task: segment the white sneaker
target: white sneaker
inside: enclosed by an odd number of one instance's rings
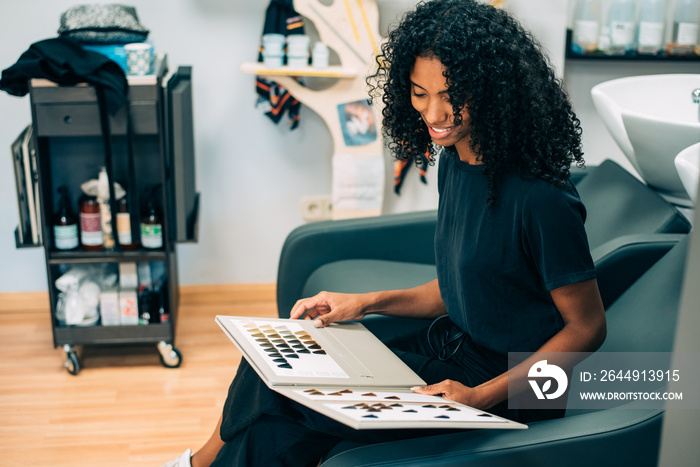
[[[191,467],[191,459],[192,453],[191,449],[187,449],[182,455],[175,459],[164,464],[162,467]]]

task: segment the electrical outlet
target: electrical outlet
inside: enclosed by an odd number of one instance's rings
[[[321,195],[317,196],[313,196],[303,197],[301,200],[301,210],[302,218],[308,221],[315,221],[328,220],[332,218],[332,204],[330,195]]]

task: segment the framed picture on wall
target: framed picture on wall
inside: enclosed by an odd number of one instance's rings
[[[374,142],[377,138],[377,131],[373,111],[366,99],[338,105],[338,110],[343,137],[346,146],[360,146]]]

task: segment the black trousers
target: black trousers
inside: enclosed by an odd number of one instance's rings
[[[220,435],[225,444],[212,466],[255,466],[315,466],[341,439],[365,443],[376,443],[408,438],[443,434],[455,430],[355,430],[310,409],[269,389],[244,359],[231,385],[224,408]],[[429,332],[427,328],[414,335],[386,343],[411,369],[430,385],[450,378],[472,388],[508,370],[506,358],[477,349],[467,336],[462,339],[452,339],[461,331],[447,319]],[[504,403],[490,409],[491,413],[511,418],[521,418],[508,411]]]

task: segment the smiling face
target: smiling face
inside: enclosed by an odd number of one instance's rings
[[[461,160],[470,164],[478,164],[477,157],[470,147],[471,133],[471,119],[466,107],[461,110],[461,121],[460,125],[455,125],[453,108],[449,98],[447,81],[444,75],[445,67],[436,57],[417,57],[410,75],[411,85],[411,104],[418,111],[427,127],[431,138],[434,143],[441,146],[455,146]]]

